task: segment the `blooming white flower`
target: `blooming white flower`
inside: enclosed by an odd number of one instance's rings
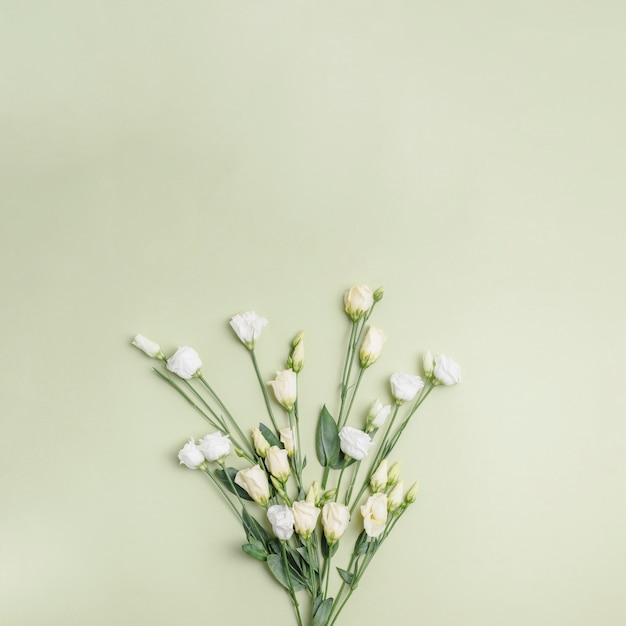
[[[400,404],[406,401],[411,401],[424,386],[424,381],[418,376],[400,372],[393,374],[390,378],[390,382],[392,395],[397,404]]]
[[[308,539],[315,529],[320,512],[320,509],[313,503],[305,500],[294,502],[292,508],[294,518],[295,530],[304,540]]]
[[[254,427],[252,431],[252,435],[253,443],[255,449],[257,453],[260,457],[265,458],[270,447],[270,444],[267,440],[263,435],[258,427]]]
[[[387,459],[383,459],[374,473],[370,476],[370,484],[373,491],[375,493],[382,491],[387,488],[388,476],[388,463]]]
[[[250,311],[235,315],[230,320],[230,324],[233,329],[239,338],[246,347],[251,350],[255,347],[256,342],[260,336],[263,329],[268,323],[268,320],[257,315],[254,311]]]
[[[367,535],[372,538],[377,538],[383,533],[387,520],[388,513],[387,504],[387,495],[384,493],[378,493],[369,497],[365,504],[361,508],[364,524],[364,528]]]
[[[372,306],[374,302],[374,296],[370,288],[365,285],[359,285],[349,289],[344,295],[344,307],[345,311],[352,320],[355,321],[364,313],[368,311]]]
[[[295,402],[297,395],[297,376],[293,370],[287,369],[288,370],[277,371],[275,379],[266,383],[272,387],[277,402],[283,406],[287,411],[291,411]]]
[[[285,449],[290,457],[292,456],[295,450],[295,441],[294,434],[293,430],[289,427],[284,427],[279,430],[280,436],[280,440],[283,444]]]
[[[461,382],[461,370],[459,364],[454,361],[453,359],[442,354],[435,358],[434,377],[441,383],[445,385],[453,385]]]
[[[388,495],[387,507],[390,512],[394,511],[401,506],[404,502],[404,484],[402,480],[399,480]]]
[[[165,356],[162,351],[160,346],[155,342],[141,335],[136,335],[131,344],[143,351],[147,355],[152,358],[165,359]]]
[[[269,490],[269,485],[266,474],[260,466],[254,465],[252,467],[240,470],[235,477],[235,483],[244,489],[254,501],[263,506],[266,505],[270,495]]]
[[[278,479],[280,482],[284,483],[290,475],[290,468],[287,450],[279,448],[278,446],[271,446],[267,453],[265,461],[266,466],[271,475]]]
[[[361,367],[366,368],[368,367],[377,361],[381,354],[383,345],[386,340],[386,336],[382,330],[374,326],[370,326],[364,338],[360,349],[359,356]]]
[[[272,529],[277,538],[282,541],[286,541],[290,539],[294,531],[294,516],[290,507],[284,504],[270,506],[267,510],[267,517],[272,526]]]
[[[202,362],[197,352],[192,347],[179,347],[177,351],[166,361],[166,368],[170,371],[176,374],[181,378],[188,379],[199,375],[199,371],[202,365]]]
[[[327,542],[331,545],[335,544],[343,535],[348,526],[350,519],[350,515],[348,507],[342,504],[334,502],[329,502],[324,505],[321,513],[324,532]]]
[[[369,431],[380,428],[383,426],[391,412],[391,405],[384,405],[377,399],[371,405],[367,416],[366,431]]]
[[[219,431],[208,434],[199,441],[199,448],[205,457],[207,461],[216,461],[230,454],[232,450],[232,445],[228,435],[224,435]]]
[[[191,469],[196,469],[205,462],[205,458],[193,439],[190,439],[178,453],[178,458],[180,463]]]
[[[363,431],[349,426],[344,426],[339,433],[340,447],[345,455],[357,460],[361,460],[366,457],[370,448],[374,444],[369,435]]]

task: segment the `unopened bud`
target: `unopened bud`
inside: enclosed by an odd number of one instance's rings
[[[304,363],[304,331],[300,331],[293,340],[291,345],[292,349],[288,358],[287,367],[292,369],[295,373],[299,373],[303,369]]]
[[[418,492],[419,483],[415,482],[410,488],[405,497],[405,503],[410,504],[416,501],[417,492]]]
[[[314,481],[308,491],[306,497],[306,501],[313,504],[318,505],[320,501],[321,497],[321,493],[319,481]]]
[[[401,466],[400,462],[396,462],[389,468],[387,482],[387,486],[391,486],[395,485],[398,481],[400,477],[400,470]]]
[[[384,290],[383,287],[380,287],[374,291],[373,297],[375,302],[379,302],[383,298],[384,294]]]
[[[247,456],[245,452],[241,449],[235,446],[234,447],[234,451],[237,456],[241,458],[245,458]]]
[[[257,453],[261,458],[265,458],[269,449],[271,448],[270,444],[263,435],[260,430],[260,429],[255,427],[252,431],[252,435],[253,443],[255,449]]]
[[[404,483],[400,479],[388,495],[387,505],[389,512],[393,512],[398,508],[404,503]]]
[[[379,465],[375,472],[372,475],[370,479],[370,485],[374,494],[382,491],[386,488],[388,479],[388,462],[385,458]]]
[[[423,357],[423,365],[424,373],[427,379],[432,377],[434,369],[434,358],[430,350],[427,350]]]

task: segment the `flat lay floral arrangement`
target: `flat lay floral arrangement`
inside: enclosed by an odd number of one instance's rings
[[[198,441],[190,439],[178,453],[181,465],[205,472],[242,526],[245,538],[242,550],[267,568],[289,595],[298,625],[330,626],[336,623],[343,609],[379,549],[417,496],[417,482],[406,490],[398,462],[391,463],[391,454],[414,414],[435,388],[461,382],[460,366],[451,358],[426,352],[422,360],[423,376],[398,371],[389,377],[391,401],[388,405],[374,399],[366,415],[354,415],[352,409],[366,372],[377,362],[387,337],[382,330],[368,323],[376,306],[383,298],[383,292],[360,284],[344,293],[344,308],[349,320],[349,338],[343,355],[343,371],[334,415],[324,404],[316,420],[315,455],[319,464],[317,480],[307,480],[313,455],[306,456],[300,437],[300,416],[298,382],[304,367],[304,332],[293,338],[284,369],[277,371],[274,380],[264,381],[257,358],[256,345],[268,321],[254,312],[241,313],[230,318],[230,325],[249,353],[267,413],[266,423],[242,425],[202,374],[202,360],[192,347],[180,347],[168,358],[158,344],[138,334],[132,343],[158,363],[153,371],[207,420],[214,430]],[[351,523],[358,533],[340,567],[333,560]],[[301,602],[307,594],[311,600]]]

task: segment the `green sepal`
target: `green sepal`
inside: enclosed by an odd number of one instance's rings
[[[331,558],[337,552],[339,545],[339,541],[331,545],[327,542],[325,535],[322,535],[322,542],[321,540],[322,548],[322,555],[326,558]]]
[[[240,498],[250,501],[252,501],[252,499],[247,492],[234,482],[235,477],[239,471],[231,466],[224,469],[216,469],[215,474],[217,477],[231,493],[238,494]],[[228,476],[226,474],[228,471]]]
[[[256,542],[242,545],[242,550],[247,554],[259,561],[266,561],[268,555],[261,543]]]
[[[340,443],[338,433],[337,424],[327,409],[324,405],[321,411],[318,422],[316,433],[316,449],[318,460],[323,467],[332,466],[336,461],[340,452]]]
[[[333,604],[333,598],[328,598],[322,602],[317,609],[314,614],[312,622],[312,626],[327,626]]]

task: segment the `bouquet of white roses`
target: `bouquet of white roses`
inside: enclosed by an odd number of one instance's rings
[[[244,551],[267,568],[288,593],[299,625],[333,626],[376,553],[417,495],[417,482],[405,492],[397,462],[389,466],[389,457],[412,417],[435,387],[460,383],[460,368],[456,362],[443,354],[434,358],[428,350],[423,359],[423,376],[399,372],[390,375],[391,405],[375,400],[357,427],[349,425],[351,412],[365,372],[379,359],[386,338],[382,330],[368,324],[376,304],[383,298],[383,289],[373,291],[363,284],[349,289],[344,295],[344,309],[350,320],[350,333],[344,360],[338,411],[334,417],[324,404],[318,417],[315,447],[321,473],[319,480],[305,481],[307,460],[301,444],[298,381],[304,366],[304,333],[299,333],[292,341],[285,369],[278,371],[274,379],[266,383],[261,374],[254,348],[268,321],[251,311],[233,316],[229,323],[248,351],[263,396],[269,422],[245,431],[203,375],[201,358],[192,347],[181,347],[168,358],[158,344],[138,334],[132,343],[163,366],[154,368],[155,373],[188,401],[216,429],[197,442],[191,438],[179,452],[180,464],[206,473],[241,524],[245,535]],[[330,594],[331,562],[352,519],[359,531],[344,567],[337,567],[339,588]],[[283,413],[277,417],[268,390],[268,386]],[[304,612],[300,603],[301,591],[311,597]],[[361,465],[367,457],[369,462],[362,472]],[[347,485],[342,485],[344,474],[348,474]]]

